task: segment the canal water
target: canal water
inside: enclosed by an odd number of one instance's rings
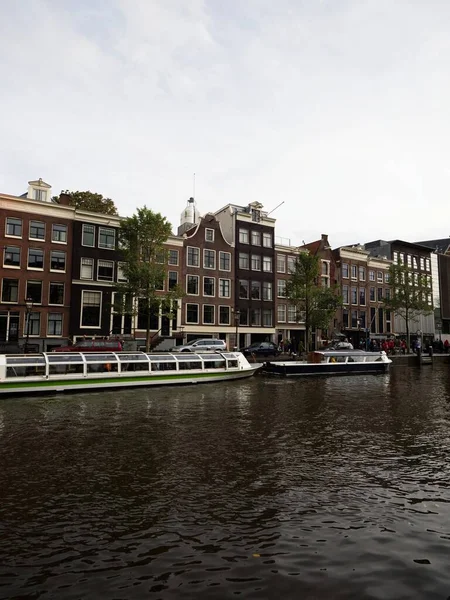
[[[0,402],[0,598],[5,599],[204,599],[319,599],[446,600],[450,595],[450,385],[449,364],[420,369],[395,367],[389,375],[296,380],[279,380],[257,377],[243,382],[7,400]]]

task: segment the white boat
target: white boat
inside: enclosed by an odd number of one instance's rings
[[[240,379],[250,377],[259,369],[261,365],[251,365],[240,352],[217,352],[205,354],[150,354],[139,352],[113,352],[97,353],[67,352],[18,355],[0,355],[0,395],[4,397],[15,394],[29,394],[37,392],[71,392],[81,390],[101,390],[110,388],[201,383]]]
[[[387,372],[392,361],[389,359],[384,351],[378,352],[366,352],[359,350],[323,350],[309,353],[307,361],[288,361],[284,362],[280,361],[266,362],[263,366],[263,373],[282,376],[303,376],[326,375],[382,373]]]

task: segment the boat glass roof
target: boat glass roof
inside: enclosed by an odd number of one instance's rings
[[[146,356],[153,362],[170,361],[175,361],[175,357],[174,356],[170,354],[162,355],[150,355],[152,354]]]
[[[28,365],[45,364],[45,358],[42,356],[36,355],[38,356],[6,356],[6,363],[8,366],[15,365]]]
[[[117,355],[119,359],[121,362],[140,361],[148,361],[148,359],[147,355],[143,354],[125,354],[121,353]]]
[[[109,353],[109,354],[86,353],[85,358],[86,362],[117,362],[117,357],[113,354]]]
[[[187,361],[191,362],[192,361],[197,361],[201,360],[200,356],[195,354],[189,353],[184,353],[181,355],[176,355],[175,357],[177,361],[185,362]]]
[[[47,354],[48,362],[51,363],[64,363],[68,362],[75,363],[83,363],[83,356],[79,353],[69,352],[71,353],[57,353]]]

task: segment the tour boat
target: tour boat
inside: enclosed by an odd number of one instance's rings
[[[251,365],[240,352],[217,352],[204,354],[182,353],[149,354],[141,352],[118,352],[88,353],[76,352],[58,353],[49,353],[14,355],[0,355],[0,393],[3,397],[14,394],[31,394],[37,392],[71,392],[79,390],[102,390],[110,388],[201,383],[240,379],[250,377],[259,369],[260,365]]]
[[[284,362],[280,361],[266,362],[263,366],[263,373],[282,376],[303,376],[324,375],[384,373],[388,371],[389,367],[392,362],[387,356],[384,351],[378,352],[367,352],[359,350],[323,350],[309,353],[307,361],[288,361]]]

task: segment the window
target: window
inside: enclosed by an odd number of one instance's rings
[[[329,275],[329,263],[326,261],[322,260],[321,265],[322,275]]]
[[[403,265],[405,261],[404,258],[404,253],[399,253],[399,263]]]
[[[344,309],[343,312],[343,326],[344,328],[348,328],[349,324],[349,313],[348,309]]]
[[[82,290],[81,309],[81,327],[91,327],[100,328],[101,324],[101,309],[102,293],[97,291],[88,291]]]
[[[115,229],[99,227],[99,248],[108,249],[114,250],[115,248],[116,233]]]
[[[261,211],[257,209],[252,209],[252,221],[256,222],[260,222],[261,220]]]
[[[375,271],[371,270],[369,270],[369,281],[375,281]]]
[[[348,278],[349,276],[349,266],[347,263],[343,263],[342,266],[342,277],[344,278]]]
[[[125,272],[126,263],[122,262],[118,262],[117,265],[117,281],[120,282],[126,282],[127,278]]]
[[[292,256],[288,256],[287,259],[287,269],[288,273],[293,273],[295,272],[295,268],[296,258]]]
[[[55,282],[51,282],[49,286],[49,305],[64,305],[64,283]]]
[[[203,305],[203,324],[214,324],[215,322],[215,307],[212,305]]]
[[[216,254],[215,250],[204,249],[204,254],[203,260],[204,264],[204,268],[211,269],[215,269],[215,264]]]
[[[170,291],[174,289],[177,286],[178,282],[178,273],[173,271],[169,271],[168,274],[168,290]]]
[[[239,229],[239,242],[244,244],[248,244],[249,242],[249,231],[245,229]]]
[[[195,275],[187,275],[187,293],[190,295],[198,295],[199,293],[199,276]]]
[[[351,313],[351,327],[353,328],[357,328],[358,324],[358,311],[356,310],[352,310]]]
[[[80,271],[80,279],[85,279],[92,280],[93,278],[93,272],[94,260],[91,258],[81,258]]]
[[[277,281],[277,296],[280,298],[285,298],[286,296],[286,280],[285,280],[282,279]]]
[[[391,326],[391,312],[387,310],[385,313],[386,319],[386,332],[389,333],[392,331]]]
[[[29,227],[29,238],[35,240],[45,240],[45,223],[39,221],[31,220]]]
[[[373,302],[375,301],[375,289],[374,287],[370,287],[369,294],[370,301]]]
[[[272,327],[272,310],[270,309],[263,309],[262,314],[262,323],[263,327]]]
[[[261,311],[258,307],[258,309],[251,309],[250,312],[250,321],[252,326],[260,326],[261,324]]]
[[[282,255],[278,254],[277,257],[277,272],[280,273],[285,273],[286,271],[286,257]]]
[[[431,263],[430,259],[427,258],[425,261],[426,263],[426,271],[431,271]]]
[[[22,219],[11,217],[7,217],[6,222],[6,236],[18,237],[21,238],[22,236]]]
[[[219,309],[219,324],[224,325],[229,325],[230,323],[230,307],[228,306],[220,306]]]
[[[365,281],[366,277],[366,270],[364,267],[360,266],[359,267],[359,280],[361,281]]]
[[[199,248],[193,247],[188,247],[187,260],[187,265],[190,266],[195,267],[199,267],[200,265],[200,252]]]
[[[378,301],[382,301],[383,299],[383,288],[378,288],[377,291],[377,297]]]
[[[245,326],[247,326],[249,323],[249,313],[248,309],[241,309],[240,311],[239,324]]]
[[[168,257],[168,264],[174,266],[178,266],[179,254],[178,250],[169,250]]]
[[[219,269],[225,271],[230,271],[231,269],[231,254],[228,252],[219,251]]]
[[[203,280],[203,295],[206,296],[215,296],[215,278],[213,277],[204,277]]]
[[[255,300],[260,300],[261,298],[261,283],[258,281],[252,281],[251,284],[251,298]]]
[[[48,316],[47,334],[50,336],[62,336],[62,325],[63,317],[61,313],[49,313]]]
[[[262,285],[262,299],[268,301],[272,301],[272,282],[263,282]]]
[[[399,261],[399,255],[397,251],[394,251],[393,254],[393,261],[396,263],[400,262]]]
[[[359,304],[363,306],[365,306],[366,302],[366,292],[365,288],[359,288]]]
[[[44,265],[44,251],[41,249],[36,249],[30,248],[28,252],[28,268],[34,269],[38,269],[42,270]]]
[[[413,256],[413,265],[414,269],[418,270],[418,258],[415,256]]]
[[[252,231],[251,236],[252,241],[252,245],[260,246],[261,244],[261,237],[260,232],[254,231]]]
[[[50,270],[59,271],[65,272],[66,268],[66,253],[61,251],[51,251],[50,262],[51,262],[50,266]]]
[[[385,291],[385,298],[386,300],[390,300],[391,296],[390,292],[390,288],[386,288]]]
[[[277,316],[278,322],[286,322],[286,305],[278,305],[277,310]]]
[[[230,298],[231,294],[231,281],[228,279],[219,279],[219,297],[226,298]]]
[[[357,292],[358,288],[356,287],[351,287],[351,303],[353,304],[357,304],[358,300],[358,296]]]
[[[347,285],[343,285],[342,288],[343,302],[344,304],[348,304],[349,302],[349,286]]]
[[[3,266],[14,267],[20,267],[20,248],[12,246],[6,246],[4,251],[4,255]]]
[[[377,281],[381,283],[383,282],[383,273],[379,271],[377,273]]]
[[[39,336],[40,334],[40,313],[38,312],[31,312],[28,316],[29,321],[26,327],[26,329],[28,332],[30,336]]]
[[[420,268],[422,271],[425,270],[425,262],[423,257],[420,257]]]
[[[42,281],[27,281],[26,288],[26,293],[25,297],[28,299],[29,297],[33,302],[35,304],[42,304]]]
[[[389,283],[390,279],[390,273],[388,272],[386,272],[384,276],[385,283]]]
[[[186,303],[186,323],[189,323],[198,324],[199,320],[199,308],[198,304],[192,304],[188,303],[187,305]]]
[[[288,322],[293,323],[297,322],[296,314],[296,310],[295,306],[289,305],[288,308]]]
[[[95,243],[95,227],[92,225],[87,224],[83,224],[82,231],[82,245],[85,246],[90,247],[94,247]]]
[[[36,200],[45,202],[47,198],[47,192],[46,190],[38,189],[33,189],[33,198]]]
[[[272,235],[269,233],[263,233],[263,246],[266,247],[272,247]]]
[[[255,270],[260,271],[261,269],[261,257],[258,255],[252,255],[251,258],[251,266],[252,270]]]
[[[114,262],[112,261],[98,260],[97,275],[97,279],[100,281],[114,281]]]
[[[205,241],[210,242],[214,242],[214,229],[206,228],[205,229]]]
[[[239,253],[239,268],[242,269],[249,269],[249,254]]]
[[[159,276],[159,275],[155,278],[154,289],[157,291],[164,291],[165,289],[165,279],[163,276]]]
[[[157,251],[156,254],[155,259],[155,263],[161,264],[165,264],[166,260],[166,253],[163,249],[162,251]]]
[[[357,278],[357,266],[355,265],[351,265],[351,278],[356,280]]]
[[[407,266],[410,268],[412,268],[412,256],[408,254],[406,257],[407,259]]]
[[[239,298],[242,299],[248,299],[249,297],[249,282],[245,280],[240,280],[239,283]]]
[[[272,259],[271,257],[263,256],[263,271],[268,272],[272,272]]]
[[[67,243],[67,225],[57,224],[53,224],[52,227],[52,240],[53,242],[62,243]]]
[[[18,302],[18,289],[19,283],[17,279],[13,279],[3,278],[2,289],[2,302]]]

